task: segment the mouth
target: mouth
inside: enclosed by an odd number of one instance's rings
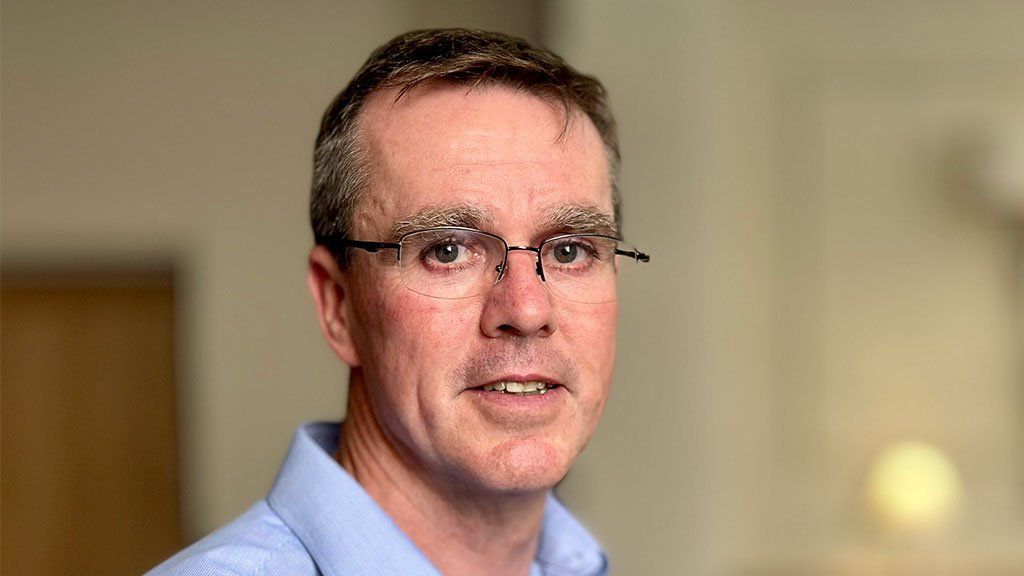
[[[538,374],[506,374],[494,379],[486,378],[486,384],[466,389],[467,399],[484,418],[499,427],[513,425],[522,430],[524,426],[537,426],[548,425],[565,415],[570,388],[551,377]]]
[[[518,396],[539,395],[543,395],[554,389],[561,387],[559,384],[541,380],[503,380],[470,389],[501,394],[509,394]]]

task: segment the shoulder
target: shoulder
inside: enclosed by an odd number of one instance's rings
[[[146,576],[170,576],[229,575],[240,576],[315,575],[319,573],[313,561],[297,537],[267,504],[261,500],[236,520],[186,548],[150,571]]]

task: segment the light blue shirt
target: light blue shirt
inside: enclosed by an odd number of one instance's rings
[[[148,576],[177,575],[228,575],[435,575],[440,573],[383,510],[332,457],[338,442],[340,427],[338,423],[312,423],[299,428],[273,488],[267,496],[230,524],[207,536],[150,571]],[[594,539],[553,496],[548,496],[537,554],[531,567],[531,576],[597,576],[607,574],[607,558]]]

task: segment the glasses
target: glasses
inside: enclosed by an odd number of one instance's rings
[[[585,303],[601,303],[613,301],[616,297],[615,282],[619,259],[648,263],[650,257],[629,244],[615,237],[596,234],[571,234],[556,236],[543,241],[539,246],[510,246],[499,236],[471,228],[457,227],[439,227],[411,232],[401,236],[397,243],[372,242],[340,238],[325,238],[320,243],[337,251],[346,248],[356,248],[372,253],[387,249],[396,251],[396,259],[405,287],[422,295],[443,299],[458,299],[481,295],[500,282],[507,272],[509,253],[513,251],[534,252],[537,257],[535,271],[551,292],[570,300]]]

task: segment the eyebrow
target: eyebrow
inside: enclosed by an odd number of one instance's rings
[[[548,231],[560,234],[596,234],[617,237],[618,233],[616,224],[613,216],[595,206],[578,204],[569,204],[556,207],[549,211],[546,221]]]
[[[456,226],[484,230],[488,230],[491,219],[486,211],[479,206],[468,205],[428,206],[395,223],[390,232],[390,239],[397,239],[408,233],[429,228]],[[597,234],[618,237],[618,230],[613,216],[595,206],[579,204],[569,204],[558,206],[546,211],[547,215],[543,221],[546,235],[569,234]]]
[[[395,223],[391,230],[391,238],[396,239],[411,232],[431,228],[453,226],[482,229],[489,223],[490,219],[482,208],[470,205],[456,205],[452,206],[430,206],[422,209],[408,217]]]

